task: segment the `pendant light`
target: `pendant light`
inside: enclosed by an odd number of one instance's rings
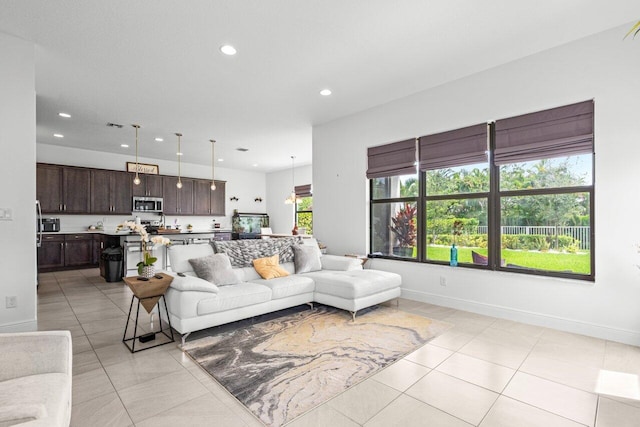
[[[295,191],[295,187],[294,168],[294,162],[295,156],[291,156],[292,162],[292,170],[291,168],[292,176],[292,189],[291,193],[285,200],[285,204],[295,204],[301,201],[297,198]]]
[[[135,128],[135,147],[136,153],[135,151],[136,158],[135,177],[133,181],[134,185],[138,185],[142,182],[141,181],[138,174],[139,167],[138,164],[138,131],[140,127],[140,125],[135,124],[131,125]]]
[[[214,177],[214,146],[216,141],[212,139],[210,140],[211,144],[211,185],[210,187],[212,191],[216,191],[216,187]]]
[[[181,174],[181,158],[182,154],[181,149],[181,139],[182,135],[183,134],[179,133],[174,134],[178,137],[178,149],[177,153],[178,161],[178,181],[176,185],[178,189],[182,189]]]

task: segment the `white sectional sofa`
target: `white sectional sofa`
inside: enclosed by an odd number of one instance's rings
[[[22,425],[48,427],[69,426],[71,414],[72,384],[72,344],[70,331],[49,331],[45,332],[11,333],[0,334],[0,416],[0,426]]]
[[[182,344],[191,332],[295,306],[317,302],[349,311],[355,320],[356,312],[364,308],[396,298],[400,296],[401,277],[394,273],[367,269],[363,269],[359,259],[339,256],[325,255],[320,256],[321,270],[299,274],[295,273],[292,245],[318,244],[312,239],[286,238],[269,240],[247,240],[215,242],[211,245],[191,245],[170,247],[168,252],[174,279],[165,295],[172,327],[182,335]],[[226,253],[229,257],[238,283],[225,286],[217,286],[196,276],[189,260],[209,256],[215,253]],[[283,262],[279,265],[291,275],[266,280],[262,278],[251,264],[252,260],[264,255],[268,256],[278,252]]]

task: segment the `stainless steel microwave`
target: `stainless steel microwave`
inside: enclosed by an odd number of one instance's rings
[[[133,212],[152,212],[163,213],[163,198],[145,197],[139,197],[133,196]]]

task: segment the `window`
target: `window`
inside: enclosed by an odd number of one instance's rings
[[[487,230],[490,182],[488,156],[488,140],[487,123],[420,138],[420,169],[424,171],[425,189],[424,205],[426,214],[425,231],[425,260],[449,262],[450,256],[450,247],[455,244],[458,248],[458,263],[472,263],[472,251],[487,256],[488,240]]]
[[[594,280],[593,221],[594,192],[593,173],[593,102],[589,101],[496,121],[488,126],[483,124],[418,138],[419,174],[396,173],[383,162],[378,161],[371,177],[371,153],[393,153],[396,160],[402,158],[406,164],[413,153],[399,156],[396,143],[369,149],[371,208],[371,252],[379,256],[412,259],[423,262],[449,264],[451,245],[458,247],[458,263],[462,266],[590,280]]]
[[[411,139],[377,147],[369,148],[367,177],[370,178],[371,204],[370,214],[371,234],[371,252],[383,256],[398,257],[410,259],[418,259],[417,231],[419,188],[418,175],[416,165],[416,139]]]
[[[295,222],[299,230],[303,228],[304,233],[301,234],[313,234],[313,199],[311,191],[311,185],[295,186],[296,199],[301,200],[296,203],[296,217]]]
[[[418,176],[416,172],[415,174],[372,179],[373,200],[371,209],[372,247],[372,252],[388,256],[417,259],[417,222]]]
[[[530,273],[561,274],[570,277],[594,278],[593,235],[593,224],[592,215],[594,190],[593,183],[593,101],[588,101],[552,109],[496,121],[495,128],[494,160],[498,185],[496,200],[498,211],[499,225],[494,232],[498,237],[495,251],[506,263],[502,268]]]

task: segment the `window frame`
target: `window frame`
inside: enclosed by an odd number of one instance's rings
[[[491,234],[494,238],[493,245],[489,251],[489,263],[494,270],[500,271],[515,272],[521,274],[564,278],[591,281],[595,281],[595,164],[595,153],[591,153],[591,169],[592,177],[591,185],[564,187],[542,188],[514,190],[500,190],[500,165],[496,165],[491,157],[491,166],[494,179],[491,183],[493,191],[495,184],[495,190],[492,197],[494,214],[493,231],[489,229],[489,245],[491,245]],[[539,196],[563,194],[572,194],[575,193],[589,193],[589,207],[590,247],[589,251],[590,263],[590,274],[584,274],[545,270],[524,269],[502,266],[494,261],[500,256],[502,236],[501,229],[501,200],[505,197]],[[494,133],[492,133],[491,149],[490,153],[493,154],[493,139]]]
[[[307,213],[311,215],[311,219],[312,229],[311,231],[313,231],[313,201],[312,204],[312,209],[308,210],[299,210],[298,205],[301,204],[296,202],[295,207],[296,205],[295,212],[295,223],[298,228],[300,225],[298,222],[298,215],[301,213]],[[313,197],[312,195],[309,196],[305,196],[305,198],[308,197],[314,198]]]
[[[417,204],[417,258],[406,258],[387,255],[371,255],[372,257],[396,260],[406,262],[415,262],[438,265],[449,265],[447,261],[432,260],[426,259],[426,201],[484,198],[488,199],[487,226],[488,265],[479,265],[466,263],[457,265],[461,268],[471,268],[537,276],[570,279],[591,282],[595,282],[595,250],[596,246],[595,231],[595,189],[596,183],[595,164],[595,148],[591,154],[591,185],[565,187],[541,188],[517,190],[500,190],[500,165],[496,165],[494,160],[495,146],[495,123],[489,123],[489,192],[477,193],[457,193],[453,195],[441,195],[427,196],[426,191],[426,171],[418,171],[418,196],[380,199],[373,199],[373,185],[374,179],[369,179],[369,197],[370,201],[369,210],[369,253],[373,250],[373,220],[374,205],[380,203],[396,203],[413,202]],[[501,214],[502,198],[513,196],[530,196],[563,194],[584,193],[589,194],[590,258],[590,274],[583,274],[558,271],[515,268],[501,265]],[[595,147],[595,135],[593,144]]]
[[[422,173],[416,173],[418,184],[418,196],[413,196],[373,199],[374,189],[374,180],[377,178],[369,179],[370,204],[369,209],[369,236],[370,240],[369,247],[369,253],[373,252],[373,240],[372,236],[374,231],[373,226],[374,222],[373,219],[374,205],[379,204],[402,203],[416,203],[417,212],[416,215],[416,236],[417,254],[415,258],[402,257],[390,255],[377,255],[374,257],[414,262],[421,262],[423,257],[422,242],[424,238],[420,225],[422,210],[420,206],[421,200],[421,188],[423,188]],[[393,176],[383,177],[386,178],[392,178]]]
[[[487,225],[491,224],[490,223],[491,199],[490,192],[483,192],[481,193],[457,193],[450,195],[439,195],[429,196],[423,193],[423,214],[424,218],[422,234],[423,234],[423,252],[424,258],[421,258],[421,261],[427,263],[445,265],[449,265],[448,261],[433,260],[427,258],[426,243],[426,221],[427,215],[426,202],[431,201],[456,200],[477,199],[487,199]],[[482,265],[470,263],[460,263],[459,261],[458,266],[461,266],[473,268],[488,269],[490,265]],[[491,240],[492,236],[488,227],[487,238],[487,244],[488,254],[490,255]],[[420,173],[424,176],[425,183],[426,185],[426,171]],[[422,232],[419,228],[418,233]],[[426,194],[426,188],[424,188],[425,192]],[[491,181],[491,175],[489,177]]]

